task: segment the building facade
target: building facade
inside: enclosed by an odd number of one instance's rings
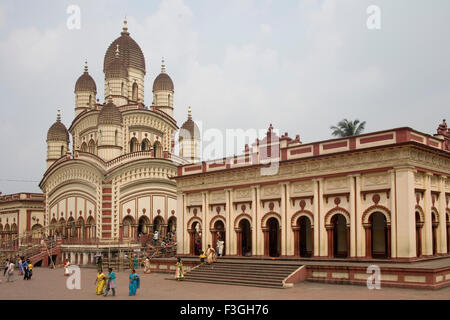
[[[39,185],[45,197],[43,223],[50,235],[60,234],[63,239],[63,251],[82,256],[92,248],[106,248],[138,245],[140,236],[147,236],[157,230],[163,235],[176,229],[177,211],[177,193],[176,182],[170,179],[177,174],[177,167],[198,156],[188,153],[181,157],[174,154],[175,134],[179,128],[173,116],[173,107],[174,86],[163,61],[160,73],[153,83],[153,101],[151,106],[144,106],[144,79],[146,72],[145,58],[139,46],[131,37],[125,21],[120,37],[113,41],[106,51],[103,68],[105,79],[104,104],[98,103],[96,81],[89,75],[87,63],[82,74],[75,83],[75,116],[69,128],[65,128],[58,111],[57,120],[50,128],[47,135],[47,169]]]
[[[178,246],[178,254],[197,254],[210,244],[214,247],[219,236],[225,241],[225,254],[231,256],[243,256],[341,258],[363,259],[368,258],[410,259],[423,256],[446,255],[450,252],[450,211],[449,207],[450,189],[450,133],[444,121],[434,137],[406,127],[345,138],[302,144],[299,137],[292,139],[285,135],[277,137],[270,126],[265,138],[246,148],[243,155],[212,161],[183,165],[178,168],[177,182],[178,190],[178,237],[183,239]]]

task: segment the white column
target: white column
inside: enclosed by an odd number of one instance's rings
[[[365,231],[362,224],[362,217],[363,211],[362,213],[361,194],[361,174],[356,174],[358,175],[354,175],[355,179],[355,218],[356,224],[355,228],[356,246],[356,255],[360,254],[361,258],[365,256]]]
[[[291,198],[291,183],[289,182],[287,183],[286,184],[286,235],[286,247],[287,247],[286,251],[288,256],[293,256],[294,254],[294,233],[291,227],[291,220],[293,212]]]
[[[351,257],[355,257],[356,255],[357,237],[356,239],[356,227],[358,222],[356,220],[356,195],[355,180],[354,175],[350,175],[348,178],[348,182],[350,186],[350,201],[349,203],[350,211],[350,255]]]
[[[433,175],[428,172],[425,176],[425,184],[424,201],[424,205],[423,209],[424,213],[423,240],[423,255],[433,255],[432,236],[432,214],[431,209],[432,205],[431,198],[431,178]]]
[[[206,246],[207,248],[207,244],[211,244],[211,246],[213,246],[212,242],[212,238],[210,230],[210,219],[211,217],[209,205],[209,193],[207,190],[205,193],[204,191],[205,201],[205,218],[204,222],[206,231],[205,239],[206,237]]]
[[[416,202],[415,197],[414,167],[399,167],[395,169],[396,184],[397,186],[395,193],[397,200],[396,214],[398,218],[398,225],[403,226],[397,230],[397,236],[398,240],[397,247],[397,253],[399,258],[408,258],[416,256],[416,243],[415,235],[416,231],[415,218],[415,206]]]
[[[178,193],[177,196],[177,224],[176,228],[177,238],[177,254],[184,254],[188,253],[189,247],[186,252],[186,248],[189,244],[189,240],[190,239],[186,238],[187,232],[187,228],[185,220],[185,215],[186,213],[184,209],[184,199],[185,195],[182,193]]]
[[[281,255],[285,257],[287,250],[287,240],[286,236],[287,232],[286,219],[287,212],[286,207],[286,186],[285,182],[280,184],[281,198],[280,214],[281,216],[281,246]]]
[[[320,215],[319,210],[319,180],[315,179],[313,181],[312,179],[314,196],[313,201],[313,208],[314,230],[314,256],[319,256],[320,254],[320,244],[319,240],[320,228],[320,224],[319,219]]]
[[[446,211],[446,199],[445,186],[447,177],[441,175],[438,182],[439,186],[439,193],[440,191],[437,207],[439,211],[439,225],[437,231],[438,244],[439,242],[440,244],[438,249],[438,253],[443,254],[447,253],[447,234]]]
[[[256,187],[257,193],[257,197],[256,195],[257,202],[256,207],[257,209],[256,220],[254,223],[254,227],[257,233],[257,255],[262,256],[264,255],[264,240],[262,231],[260,223],[261,218],[262,218],[261,197],[261,189],[259,185]]]
[[[231,237],[230,238],[230,246],[232,251],[230,252],[234,255],[238,254],[237,253],[237,243],[236,239],[237,237],[236,233],[233,227],[233,232]],[[231,228],[233,226],[232,221],[234,214],[233,215],[234,210],[233,201],[234,201],[233,196],[233,189],[229,189],[228,191],[229,197],[230,209],[230,224]]]
[[[229,190],[225,190],[226,208],[226,213],[225,211],[226,219],[226,241],[225,239],[226,253],[228,255],[232,255],[233,250],[232,247],[230,239],[235,232],[233,226],[232,218],[231,213],[231,209],[232,203],[231,205],[229,195],[230,191]]]
[[[394,170],[390,170],[389,172],[390,176],[390,200],[391,222],[391,257],[396,259],[397,255],[397,228],[396,197],[396,189],[395,176],[395,172]]]
[[[207,227],[206,214],[207,209],[206,206],[206,193],[204,192],[202,192],[202,250],[206,252],[209,243],[207,243],[206,233],[208,229]]]
[[[258,202],[257,195],[257,190],[256,186],[251,188],[252,196],[252,256],[258,255],[257,254],[257,230],[256,225],[257,217],[256,213],[258,208],[257,207]]]

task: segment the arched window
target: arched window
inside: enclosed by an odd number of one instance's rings
[[[132,99],[133,101],[137,101],[138,99],[138,86],[136,82],[134,84],[133,82],[132,91]]]
[[[133,219],[129,216],[123,220],[123,232],[122,234],[123,238],[132,238],[133,236],[132,227],[133,223]]]
[[[115,144],[117,147],[118,143],[118,132],[116,129],[115,134]]]
[[[148,139],[144,138],[141,144],[141,151],[146,151],[150,150],[151,146],[150,141]]]
[[[121,86],[121,95],[124,96],[124,84],[122,81]]]
[[[139,151],[139,144],[136,138],[134,136],[130,141],[130,153]]]
[[[92,140],[90,140],[89,143],[88,148],[89,146],[89,152],[93,154],[95,154],[95,142]]]
[[[156,158],[161,158],[162,156],[162,147],[159,141],[157,141],[154,143],[153,150],[155,159]]]
[[[64,146],[61,146],[61,157],[64,156]]]
[[[92,106],[92,95],[89,95],[89,106]]]
[[[81,151],[86,152],[87,152],[88,148],[86,143],[84,141],[81,146]]]

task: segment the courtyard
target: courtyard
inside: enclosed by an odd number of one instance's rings
[[[0,300],[111,300],[115,299],[148,300],[328,300],[400,300],[409,299],[446,300],[450,299],[450,287],[432,291],[426,290],[406,289],[383,287],[379,290],[370,290],[363,286],[326,284],[307,281],[297,284],[293,288],[285,289],[276,289],[240,286],[220,285],[183,281],[179,282],[175,280],[172,274],[155,273],[149,274],[143,274],[142,270],[138,270],[141,280],[141,286],[135,297],[128,297],[128,272],[117,272],[117,292],[116,297],[109,296],[105,297],[95,295],[95,288],[96,270],[88,268],[81,269],[81,288],[77,290],[69,290],[66,286],[67,277],[63,275],[63,268],[58,268],[54,270],[45,268],[34,268],[33,277],[30,281],[25,281],[15,273],[13,283],[7,283],[5,277],[0,277]]]

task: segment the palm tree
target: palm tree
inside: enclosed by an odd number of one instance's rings
[[[347,137],[361,134],[364,131],[365,127],[366,121],[361,122],[357,119],[353,121],[350,121],[346,119],[340,121],[337,125],[338,126],[331,126],[330,129],[332,130],[332,134],[333,136],[342,137]]]

